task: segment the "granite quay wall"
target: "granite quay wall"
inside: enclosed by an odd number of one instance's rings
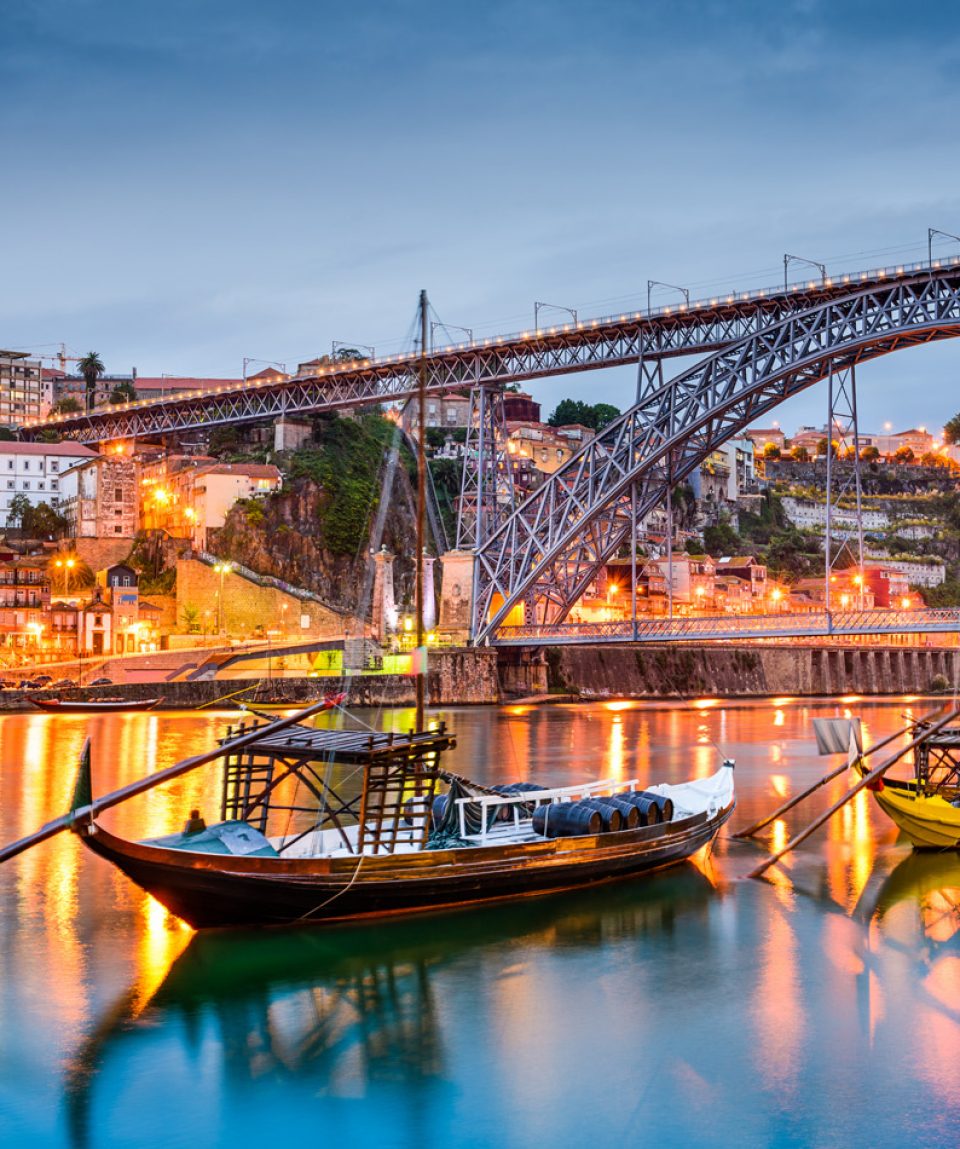
[[[753,696],[927,693],[945,681],[951,689],[960,679],[960,650],[899,647],[857,649],[816,647],[698,646],[631,647],[627,646],[561,647],[546,649],[547,689],[580,694],[604,693],[655,696],[684,695]]]
[[[227,698],[245,690],[286,700],[305,703],[327,692],[346,692],[348,706],[413,706],[415,702],[415,678],[401,675],[357,675],[344,677],[300,678],[278,678],[269,682],[259,678],[244,680],[205,680],[123,683],[89,689],[48,692],[50,696],[69,698],[121,697],[128,700],[162,697],[161,709],[189,708]],[[427,697],[430,705],[491,704],[499,701],[496,651],[464,649],[430,652],[427,682]],[[1,691],[0,711],[34,710],[28,700],[29,695],[44,696],[41,691]]]

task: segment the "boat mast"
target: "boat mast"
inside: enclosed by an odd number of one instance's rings
[[[419,732],[425,728],[425,701],[426,667],[423,663],[423,650],[425,646],[424,623],[424,589],[423,585],[424,563],[426,492],[426,469],[425,438],[426,434],[427,314],[428,303],[426,290],[421,290],[419,303],[421,324],[417,398],[418,404],[416,552],[415,580],[416,588],[416,640],[418,651],[416,663],[416,705],[415,730]]]

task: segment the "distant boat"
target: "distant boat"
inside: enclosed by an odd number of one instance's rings
[[[30,696],[29,701],[41,710],[53,713],[85,713],[89,714],[128,711],[147,711],[157,706],[161,700],[159,697],[137,700],[129,700],[117,697],[112,697],[90,700],[50,698],[42,698]]]

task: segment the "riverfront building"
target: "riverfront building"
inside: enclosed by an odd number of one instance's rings
[[[49,410],[49,401],[44,404],[44,374],[39,360],[31,359],[23,352],[0,350],[0,425],[15,429],[31,418],[38,418]]]
[[[16,496],[23,495],[35,506],[44,502],[53,508],[60,498],[60,484],[62,476],[68,469],[97,455],[95,451],[81,444],[66,442],[56,444],[40,443],[0,442],[0,527],[9,526],[8,517],[11,504]]]

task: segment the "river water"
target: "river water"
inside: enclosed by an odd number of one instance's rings
[[[737,758],[738,810],[711,853],[661,875],[569,895],[373,925],[195,934],[66,833],[0,868],[0,1144],[7,1146],[258,1146],[283,1142],[359,1147],[655,1145],[659,1147],[950,1147],[960,1144],[960,867],[957,854],[913,856],[865,792],[762,883],[742,880],[764,845],[739,843],[728,836],[825,772],[835,760],[815,758],[810,721],[815,714],[859,713],[869,744],[925,706],[914,699],[825,702],[778,699],[738,704],[708,700],[677,706],[629,703],[441,711],[459,736],[448,765],[483,782],[531,779],[557,785],[601,776],[676,781],[713,772],[721,751]],[[104,792],[210,745],[232,719],[225,713],[98,716],[11,715],[0,718],[0,841],[19,836],[67,809],[77,755],[88,728],[93,738],[95,792]],[[188,777],[107,814],[106,823],[129,837],[177,829],[190,805],[215,814],[220,779],[212,772]],[[843,791],[842,777],[772,831],[778,844]],[[377,728],[409,728],[409,711],[361,715]]]

